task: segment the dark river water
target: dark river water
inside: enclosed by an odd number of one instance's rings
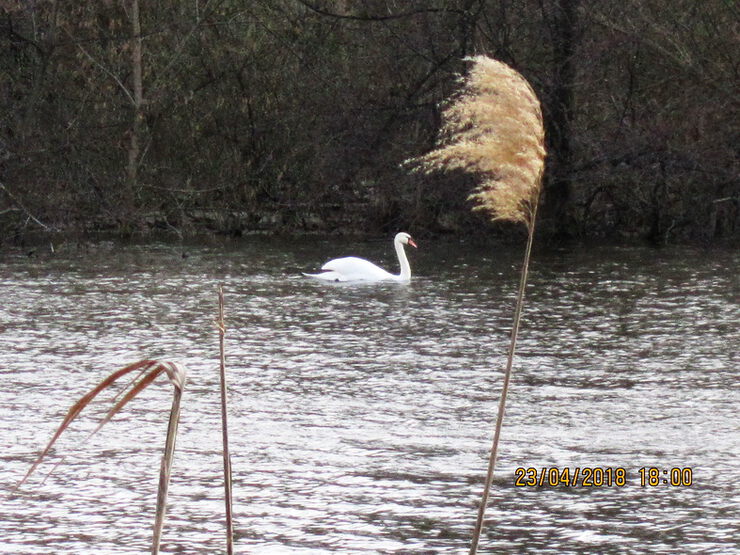
[[[217,285],[224,284],[236,546],[237,553],[466,553],[475,521],[501,386],[521,253],[520,249],[473,246],[451,241],[423,241],[411,255],[411,284],[348,285],[319,283],[300,276],[336,256],[356,253],[397,272],[390,241],[249,238],[235,242],[193,246],[177,244],[62,246],[55,253],[7,251],[0,259],[0,554],[145,553],[149,551],[160,459],[173,390],[166,380],[154,384],[95,436],[83,441],[105,413],[109,398],[87,407],[16,497],[8,495],[51,436],[71,405],[111,371],[144,357],[183,360],[189,369],[162,548],[167,553],[221,553],[225,551],[218,366]],[[685,248],[601,247],[554,249],[536,245],[525,310],[481,553],[731,553],[740,551],[740,354],[740,255],[737,251]],[[580,472],[577,484],[548,486],[553,468],[559,477]],[[516,485],[517,478],[538,482],[545,468],[545,485]]]

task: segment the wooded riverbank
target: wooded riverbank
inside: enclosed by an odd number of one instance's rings
[[[409,171],[403,161],[429,150],[436,139],[441,103],[454,90],[466,56],[483,52],[512,65],[531,82],[543,104],[549,151],[540,232],[551,238],[645,240],[657,243],[735,241],[740,234],[740,188],[738,156],[736,5],[720,0],[675,2],[548,0],[541,2],[458,0],[407,3],[298,0],[239,2],[220,0],[139,5],[138,0],[84,4],[62,1],[4,2],[0,17],[0,242],[16,242],[28,233],[55,230],[67,232],[146,234],[169,230],[178,233],[385,233],[404,228],[426,233],[490,233],[484,218],[469,213],[472,184],[460,175],[423,176]]]

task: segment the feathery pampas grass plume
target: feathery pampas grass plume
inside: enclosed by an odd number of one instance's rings
[[[476,208],[488,211],[493,219],[524,223],[529,227],[533,226],[535,213],[541,187],[545,156],[543,123],[540,104],[531,86],[520,74],[505,64],[485,56],[480,55],[467,59],[473,63],[467,76],[461,78],[461,88],[447,103],[443,111],[439,146],[434,150],[409,162],[425,171],[461,169],[477,176],[482,180],[470,198],[476,201]]]
[[[467,76],[461,79],[461,88],[448,102],[443,111],[440,144],[436,149],[409,162],[424,171],[445,170],[463,170],[480,178],[480,184],[470,196],[476,203],[476,208],[488,211],[492,219],[523,223],[527,226],[528,236],[513,319],[509,349],[485,482],[470,549],[470,555],[477,553],[492,482],[515,352],[528,274],[536,216],[542,184],[545,156],[543,119],[540,104],[531,86],[520,74],[505,64],[483,55],[467,59],[473,63]]]

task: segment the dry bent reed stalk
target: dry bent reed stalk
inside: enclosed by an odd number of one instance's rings
[[[152,554],[158,554],[166,510],[167,497],[179,420],[181,399],[187,377],[187,371],[184,365],[174,362],[154,360],[142,360],[126,366],[114,372],[74,404],[71,408],[46,447],[17,486],[16,489],[26,482],[49,452],[51,448],[67,427],[96,396],[113,385],[119,378],[137,372],[136,376],[124,389],[122,398],[114,404],[97,427],[88,438],[95,434],[130,401],[156,380],[160,375],[165,374],[174,387],[173,398],[169,421],[164,454],[162,458],[152,545]]]
[[[502,220],[526,224],[528,235],[512,326],[511,338],[485,483],[470,549],[471,555],[477,552],[490,492],[513,363],[528,273],[538,203],[541,190],[545,156],[544,129],[540,104],[531,86],[520,74],[505,64],[485,56],[477,56],[469,59],[472,63],[468,74],[461,78],[459,91],[447,101],[442,113],[443,120],[438,148],[409,162],[423,171],[448,170],[462,170],[477,176],[481,182],[469,198],[476,200],[476,209],[486,210],[493,220]]]

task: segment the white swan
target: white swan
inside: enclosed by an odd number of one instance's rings
[[[407,244],[417,248],[416,244],[408,233],[402,232],[395,235],[393,243],[400,263],[400,274],[396,275],[390,273],[367,260],[355,257],[346,257],[331,260],[322,266],[322,273],[314,274],[304,274],[305,276],[321,280],[338,282],[355,281],[375,281],[390,280],[402,282],[410,281],[411,272],[409,263],[403,246]]]

